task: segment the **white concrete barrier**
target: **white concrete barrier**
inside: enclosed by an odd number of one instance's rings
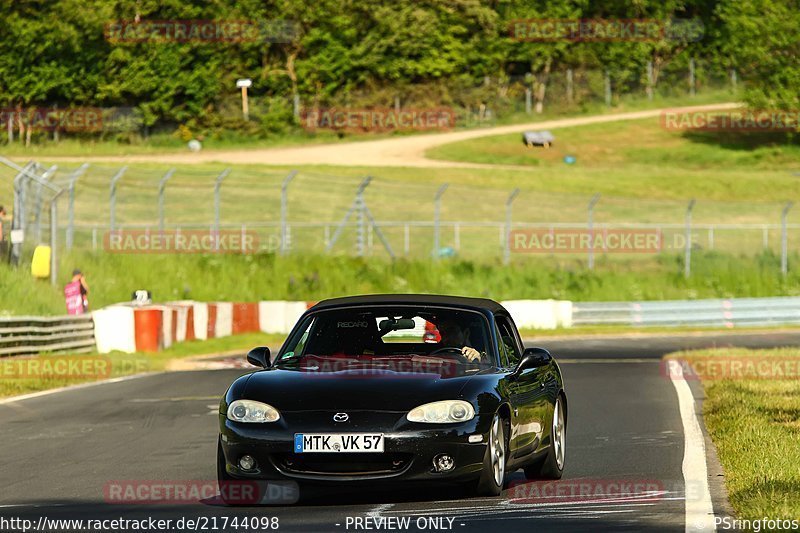
[[[283,333],[287,334],[291,332],[292,329],[300,318],[306,311],[308,307],[306,302],[286,302],[284,329]]]
[[[523,329],[555,329],[559,327],[570,327],[572,322],[572,303],[568,301],[551,300],[514,300],[500,302],[512,316],[518,328]]]
[[[207,303],[201,302],[195,302],[193,305],[193,319],[194,335],[197,340],[206,340],[208,333],[208,307]]]
[[[92,312],[92,316],[94,323],[94,334],[98,353],[109,353],[113,351],[120,351],[126,353],[132,353],[136,352],[134,313],[133,308],[128,306],[111,306]]]
[[[233,324],[233,304],[230,302],[216,302],[216,319],[214,331],[215,338],[230,336],[232,334]]]
[[[231,335],[233,330],[234,304],[230,302],[207,303],[190,301],[182,301],[160,306],[149,306],[162,312],[161,329],[164,348],[176,342],[183,342],[193,334],[195,339],[204,340],[210,337],[222,337]],[[134,307],[122,304],[112,306],[93,312],[94,330],[97,348],[100,353],[107,353],[114,350],[130,353],[136,352],[136,339]],[[573,303],[569,301],[549,300],[510,300],[501,302],[511,314],[520,329],[553,329],[559,327],[573,327]],[[308,307],[308,303],[304,301],[262,301],[257,304],[259,330],[266,333],[288,334]]]
[[[175,330],[175,337],[174,342],[185,342],[187,336],[188,320],[189,308],[185,305],[178,305],[174,307],[176,312],[177,322]]]
[[[556,317],[558,326],[564,328],[569,328],[573,327],[573,301],[556,301]]]
[[[286,301],[263,301],[259,303],[259,330],[266,333],[285,333],[286,311]]]
[[[169,348],[174,343],[173,332],[173,323],[174,315],[172,306],[158,306],[158,308],[162,313],[162,328],[163,348]]]
[[[177,311],[175,334],[174,342],[183,342],[195,338],[194,309],[196,302],[190,300],[179,300],[167,302],[166,305],[171,306]]]

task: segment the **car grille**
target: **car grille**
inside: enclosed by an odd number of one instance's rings
[[[279,468],[284,471],[302,474],[340,476],[369,475],[384,475],[402,472],[410,463],[413,454],[401,453],[380,453],[368,454],[329,453],[317,454],[313,453],[299,454],[276,454],[274,458]]]

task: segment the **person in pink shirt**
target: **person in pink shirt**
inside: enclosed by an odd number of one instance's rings
[[[69,315],[79,315],[88,312],[89,305],[88,302],[88,294],[89,290],[88,285],[83,275],[79,269],[74,269],[72,280],[65,287],[64,292],[67,311]]]

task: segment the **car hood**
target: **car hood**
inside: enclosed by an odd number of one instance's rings
[[[264,370],[251,374],[242,397],[267,403],[282,411],[365,409],[380,411],[407,411],[427,402],[460,398],[460,391],[477,371],[473,369],[445,375],[437,372],[416,370],[402,371],[366,367],[311,371],[299,368],[283,367]]]

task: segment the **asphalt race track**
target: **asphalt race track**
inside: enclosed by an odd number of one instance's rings
[[[122,480],[144,482],[215,482],[218,397],[243,369],[198,371],[151,375],[0,404],[0,520],[15,518],[32,520],[69,518],[82,519],[203,519],[198,530],[213,531],[215,517],[218,531],[255,531],[221,526],[225,517],[278,517],[279,531],[351,531],[388,530],[408,519],[406,530],[505,531],[642,531],[684,531],[683,432],[676,391],[671,381],[664,376],[659,357],[667,352],[690,347],[737,345],[768,347],[800,344],[800,334],[776,334],[639,338],[543,340],[533,343],[550,348],[562,362],[569,402],[566,470],[560,493],[545,492],[546,487],[525,485],[521,471],[510,476],[510,487],[498,498],[466,498],[458,486],[428,489],[350,490],[344,486],[305,494],[301,503],[292,506],[224,507],[213,499],[182,503],[107,503],[107,486]],[[579,485],[591,489],[576,496]]]

